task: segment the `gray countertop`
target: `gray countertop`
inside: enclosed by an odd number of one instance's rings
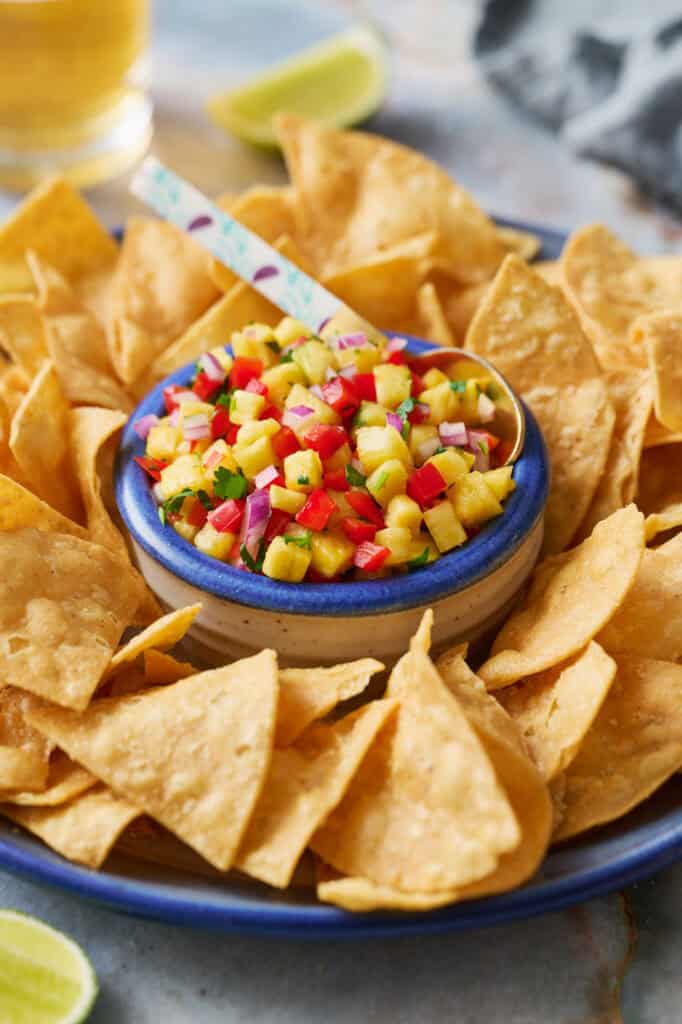
[[[260,1021],[287,1024],[382,1022],[397,1024],[449,1021],[465,1024],[675,1024],[682,1019],[679,950],[682,939],[682,864],[627,891],[538,919],[466,934],[355,943],[312,943],[215,936],[117,916],[63,894],[0,874],[0,904],[37,915],[81,941],[95,963],[102,989],[92,1024],[204,1024]],[[518,115],[488,88],[467,58],[467,38],[478,9],[474,0],[380,0],[285,4],[284,0],[203,0],[157,0],[155,47],[156,153],[210,193],[285,178],[278,157],[249,151],[212,129],[201,112],[200,99],[285,50],[342,26],[353,14],[368,13],[381,23],[393,50],[393,73],[390,97],[371,125],[427,152],[450,169],[489,211],[563,227],[600,218],[645,252],[680,249],[679,223],[638,198],[620,175],[574,159],[556,140]],[[556,31],[568,25],[600,25],[615,33],[647,24],[647,20],[676,8],[670,1],[543,0],[531,30]],[[89,197],[109,225],[120,222],[137,207],[122,179],[92,192]],[[15,200],[0,194],[0,216]],[[264,4],[269,9],[268,31],[262,32]]]

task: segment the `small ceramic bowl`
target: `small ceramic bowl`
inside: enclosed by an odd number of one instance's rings
[[[549,473],[543,436],[527,408],[524,448],[514,467],[516,489],[506,501],[504,514],[490,522],[463,547],[412,573],[383,579],[324,584],[279,582],[234,568],[205,555],[171,529],[161,525],[148,479],[133,457],[144,454],[144,442],[137,437],[132,424],[147,413],[164,414],[162,388],[172,384],[187,386],[194,369],[194,362],[170,375],[141,402],[124,430],[116,463],[116,496],[119,509],[130,535],[135,556],[147,583],[165,608],[175,608],[201,601],[203,607],[190,632],[196,656],[211,665],[248,655],[269,646],[277,651],[283,665],[320,665],[373,656],[390,665],[404,652],[406,640],[414,632],[425,609],[431,606],[435,615],[434,648],[477,639],[500,623],[534,566],[541,546]],[[409,351],[416,354],[431,350],[434,346],[410,337]]]

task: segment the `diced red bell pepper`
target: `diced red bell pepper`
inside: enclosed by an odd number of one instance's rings
[[[237,537],[230,551],[229,556],[229,561],[232,563],[241,563],[241,538]]]
[[[236,499],[227,499],[216,508],[208,514],[207,519],[211,526],[218,532],[237,532],[241,523],[244,511],[244,502]]]
[[[353,378],[353,383],[340,376],[335,376],[320,388],[325,402],[329,405],[343,418],[354,415],[360,404],[360,398],[355,388],[354,382],[358,377]]]
[[[224,438],[232,425],[230,419],[228,411],[222,407],[217,407],[215,412],[211,421],[211,435],[213,440]]]
[[[255,377],[252,377],[248,382],[245,388],[247,392],[258,394],[267,398],[268,392],[268,387]]]
[[[161,471],[170,464],[166,461],[152,458],[148,456],[136,456],[134,459],[148,475],[152,479],[158,482],[161,477]]]
[[[357,545],[361,544],[368,541],[373,541],[378,528],[374,524],[366,522],[360,519],[351,517],[344,517],[341,521],[341,527],[348,538]]]
[[[169,416],[175,409],[179,407],[179,403],[175,400],[175,396],[179,393],[189,390],[178,385],[169,385],[163,389],[163,398],[166,411]]]
[[[337,510],[337,505],[322,488],[313,491],[308,497],[305,503],[295,518],[300,525],[317,532],[324,529],[333,513]]]
[[[199,499],[195,498],[192,503],[189,513],[187,515],[187,521],[191,526],[201,527],[205,524],[208,515],[208,511]]]
[[[353,386],[360,400],[371,401],[376,401],[376,383],[373,373],[356,374],[353,380]]]
[[[351,488],[346,476],[345,468],[326,471],[323,478],[323,485],[326,490],[337,491],[347,491]]]
[[[278,432],[273,436],[272,441],[273,449],[278,459],[283,461],[288,455],[292,454],[300,449],[300,445],[295,433],[288,426],[282,426]]]
[[[408,421],[412,424],[421,424],[427,422],[430,416],[430,408],[424,403],[416,405],[408,414]]]
[[[369,541],[365,541],[358,546],[354,554],[353,563],[356,567],[367,572],[376,572],[381,568],[391,552],[387,547],[377,545]]]
[[[425,388],[424,382],[421,376],[411,369],[410,371],[411,375],[411,397],[417,397]]]
[[[374,501],[367,493],[357,490],[352,490],[347,493],[346,498],[347,502],[351,506],[358,516],[370,522],[378,529],[383,529],[385,525],[384,519],[380,509]]]
[[[384,362],[395,365],[405,365],[407,361],[404,351],[400,350],[397,350],[390,353]]]
[[[231,387],[235,389],[245,389],[251,379],[256,378],[260,378],[263,372],[263,364],[261,360],[253,358],[243,357],[237,357],[234,362],[231,370],[229,379]]]
[[[262,411],[259,418],[261,420],[274,419],[278,422],[281,422],[282,412],[276,405],[269,404]]]
[[[207,400],[221,385],[222,382],[211,379],[204,371],[200,371],[197,375],[192,386],[194,393],[203,401]]]
[[[407,482],[407,493],[423,508],[433,502],[439,494],[446,490],[447,485],[445,479],[434,465],[428,462],[413,472]]]
[[[287,525],[291,522],[291,516],[283,510],[279,509],[273,509],[264,535],[265,544],[269,544],[272,539],[282,534]]]
[[[325,424],[316,424],[304,435],[303,439],[307,448],[317,451],[322,461],[328,459],[343,445],[349,441],[348,435],[344,428],[340,426]]]

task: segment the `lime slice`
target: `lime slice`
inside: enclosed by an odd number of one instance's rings
[[[92,967],[82,950],[69,938],[34,918],[9,910],[1,910],[0,915],[0,1021],[16,1024],[78,1024],[87,1018],[97,994],[97,982]]]
[[[277,65],[240,88],[212,97],[206,104],[207,113],[217,125],[245,141],[262,146],[277,146],[272,124],[273,115],[279,112],[293,113],[316,119],[336,127],[355,125],[366,118],[378,108],[386,92],[387,69],[385,49],[378,35],[371,28],[359,27],[339,34]]]

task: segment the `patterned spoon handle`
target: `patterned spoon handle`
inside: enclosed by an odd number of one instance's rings
[[[304,323],[313,333],[318,333],[329,320],[345,308],[341,301],[259,237],[217,207],[192,185],[176,175],[154,157],[147,157],[131,181],[130,191],[152,208],[165,220],[188,232],[209,252],[281,310]]]

